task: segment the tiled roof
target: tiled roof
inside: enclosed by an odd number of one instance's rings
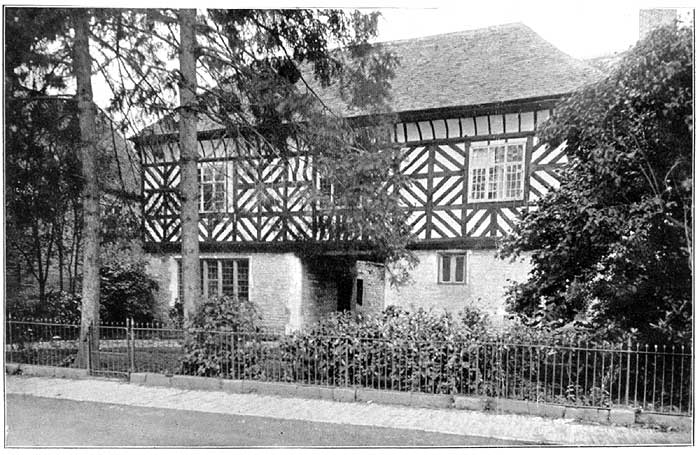
[[[601,76],[598,70],[562,52],[520,22],[486,28],[384,43],[385,47],[399,57],[400,65],[392,82],[392,98],[390,104],[395,112],[418,111],[439,108],[468,106],[563,94],[595,81]],[[356,115],[362,112],[349,112],[331,90],[320,90],[319,94],[334,111],[347,115]]]
[[[391,82],[392,87],[390,104],[394,112],[424,111],[432,109],[470,106],[559,95],[571,92],[601,77],[601,73],[595,68],[562,52],[520,22],[473,30],[381,43],[396,55],[400,61],[395,77]],[[323,89],[309,77],[308,81],[327,106],[336,113],[345,116],[356,116],[364,113],[349,110],[338,94],[335,86]],[[212,121],[200,119],[199,131],[214,129],[216,125]],[[171,124],[164,130],[160,122],[161,131],[177,131],[177,124]]]

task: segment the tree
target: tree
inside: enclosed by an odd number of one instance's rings
[[[5,72],[5,113],[7,213],[6,234],[8,257],[17,257],[38,283],[39,308],[45,304],[48,278],[55,259],[58,259],[59,287],[63,286],[65,278],[70,289],[75,282],[73,271],[78,262],[76,248],[79,244],[80,230],[79,194],[81,190],[79,175],[79,161],[72,151],[77,145],[77,107],[69,98],[50,95],[66,90],[66,81],[70,76],[72,61],[68,44],[70,22],[66,9],[7,8],[5,16],[6,37]]]
[[[7,8],[5,19],[8,46],[5,64],[6,98],[6,124],[7,254],[21,261],[20,267],[28,270],[38,284],[38,307],[31,310],[40,314],[48,293],[54,285],[58,291],[79,292],[83,237],[81,157],[78,152],[81,144],[77,100],[69,91],[74,82],[73,61],[72,10],[53,8]],[[97,117],[97,177],[103,197],[99,201],[104,216],[100,217],[102,241],[113,242],[134,237],[135,215],[130,209],[134,199],[135,181],[127,173],[132,157],[126,144],[115,132],[111,120],[101,111]],[[33,306],[35,296],[27,295],[13,303],[23,306]],[[55,270],[59,273],[57,283],[53,278]]]
[[[80,347],[81,352],[80,359],[84,360],[90,351],[86,344],[90,341],[93,352],[99,352],[99,331],[94,331],[89,338],[88,331],[99,324],[100,296],[100,251],[99,194],[97,174],[97,138],[95,120],[95,107],[93,100],[91,77],[92,60],[90,56],[88,32],[89,28],[89,17],[86,10],[73,10],[72,14],[75,31],[73,69],[76,81],[80,128],[82,175],[84,182],[82,197],[83,203],[83,231],[84,239]]]
[[[59,98],[41,98],[30,96],[11,99],[6,104],[6,198],[7,203],[6,238],[9,253],[20,255],[22,264],[37,281],[39,311],[45,303],[49,275],[57,255],[59,275],[59,290],[63,291],[64,271],[68,271],[68,288],[71,282],[71,266],[76,259],[73,248],[66,252],[64,237],[69,232],[73,235],[72,242],[79,231],[66,225],[77,225],[73,209],[79,204],[82,187],[80,176],[80,163],[74,151],[79,145],[76,138],[77,122],[75,103]]]
[[[180,116],[179,127],[181,156],[180,160],[181,178],[180,187],[182,240],[181,244],[183,275],[183,307],[185,321],[189,321],[194,317],[200,298],[199,279],[200,275],[199,252],[199,184],[197,163],[198,159],[197,132],[197,119],[195,107],[197,86],[195,58],[196,48],[195,26],[196,18],[196,10],[192,9],[179,10],[180,45],[179,52],[180,74]]]
[[[526,316],[561,324],[575,321],[599,328],[606,327],[638,332],[640,339],[651,342],[688,341],[692,333],[692,160],[693,70],[692,31],[674,26],[656,30],[632,49],[608,77],[576,93],[557,107],[556,114],[541,132],[543,140],[553,144],[566,141],[570,164],[564,172],[562,186],[539,201],[537,210],[526,215],[500,252],[505,256],[531,251],[533,267],[527,281],[511,288],[508,299],[509,309]]]

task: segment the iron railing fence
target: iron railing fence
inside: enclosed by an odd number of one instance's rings
[[[96,373],[150,372],[347,387],[366,387],[385,390],[484,396],[596,407],[626,406],[658,413],[692,415],[693,405],[692,375],[693,357],[690,347],[641,345],[630,342],[619,344],[582,342],[571,340],[537,340],[530,342],[511,342],[501,339],[458,339],[386,338],[355,336],[320,335],[300,333],[288,335],[272,331],[249,332],[185,330],[153,324],[126,324],[103,324],[91,330],[99,330],[99,349],[91,354],[91,370]],[[74,366],[78,348],[79,324],[55,324],[44,321],[7,321],[6,361],[30,364]]]
[[[5,362],[68,367],[78,367],[77,357],[79,348],[80,323],[68,323],[45,320],[18,321],[8,320],[5,325]]]

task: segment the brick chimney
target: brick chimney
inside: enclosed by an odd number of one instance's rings
[[[639,38],[640,40],[646,37],[650,32],[659,27],[672,24],[678,18],[678,10],[669,8],[667,9],[640,9],[639,16]]]

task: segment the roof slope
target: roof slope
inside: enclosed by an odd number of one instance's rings
[[[567,55],[542,38],[524,24],[516,23],[473,30],[381,43],[398,57],[399,63],[392,85],[390,105],[395,113],[496,103],[569,93],[584,85],[594,82],[601,77],[600,71],[594,67]],[[306,80],[328,107],[338,114],[349,117],[363,115],[361,111],[349,109],[340,97],[336,86],[322,88],[311,76]],[[160,128],[160,133],[178,131],[174,116],[170,122],[158,122],[143,132],[150,132]],[[212,120],[200,119],[198,127],[199,131],[219,128]]]
[[[542,38],[524,24],[515,23],[486,28],[384,43],[385,48],[392,51],[399,59],[400,65],[392,82],[392,98],[390,104],[395,112],[405,112],[450,107],[468,106],[569,93],[584,85],[594,82],[601,76],[597,69],[567,55]],[[332,109],[345,115],[361,115],[356,111],[349,111],[335,94],[335,90],[319,90],[319,94]]]

